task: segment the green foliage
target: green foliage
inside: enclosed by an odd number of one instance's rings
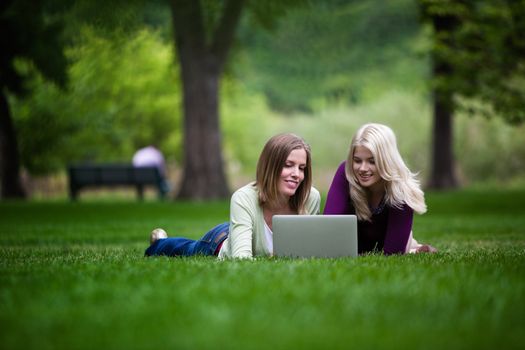
[[[293,132],[303,136],[312,148],[314,183],[318,189],[328,189],[336,168],[347,156],[352,135],[363,123],[376,122],[387,124],[395,131],[401,155],[411,170],[419,173],[419,178],[424,186],[430,175],[430,160],[429,153],[431,141],[431,109],[427,99],[419,95],[403,91],[390,91],[369,102],[350,107],[336,106],[326,107],[315,115],[300,113],[282,115],[259,109],[255,103],[250,105],[258,112],[265,116],[257,125],[260,134],[265,136],[280,132]],[[489,182],[502,186],[509,186],[515,183],[522,183],[525,178],[525,145],[523,141],[524,126],[514,126],[504,122],[501,118],[486,119],[480,116],[470,118],[467,114],[459,113],[455,118],[454,139],[455,166],[463,185],[469,185]],[[243,147],[254,147],[249,143]],[[254,174],[254,168],[250,174]]]
[[[129,160],[136,149],[150,143],[157,143],[169,159],[180,158],[180,95],[177,70],[173,66],[173,52],[170,46],[162,41],[156,32],[145,30],[137,31],[131,36],[125,35],[109,40],[88,27],[83,28],[75,46],[68,49],[67,54],[73,63],[69,69],[71,83],[67,91],[61,91],[37,76],[33,80],[34,93],[29,99],[14,102],[14,119],[20,135],[20,150],[24,166],[33,174],[46,173],[60,169],[67,162],[79,160]]]
[[[313,147],[315,185],[326,190],[337,165],[345,158],[352,133],[364,122],[382,122],[394,127],[402,153],[411,169],[421,172],[423,183],[428,176],[431,110],[423,86],[428,72],[426,52],[430,43],[428,33],[421,30],[417,21],[416,4],[408,0],[332,1],[311,1],[304,8],[299,0],[292,5],[263,1],[251,2],[240,33],[240,40],[221,85],[221,122],[225,158],[233,189],[253,179],[257,158],[265,141],[276,132],[294,132],[304,137]],[[35,74],[34,62],[17,60],[17,70],[29,78],[27,86],[35,92],[25,100],[11,98],[23,165],[32,175],[47,174],[62,170],[68,162],[80,160],[107,161],[127,161],[138,146],[156,140],[171,164],[182,161],[181,98],[179,74],[172,48],[168,4],[161,0],[144,2],[133,0],[128,10],[124,11],[125,2],[114,3],[122,18],[109,23],[103,19],[111,15],[111,3],[104,3],[97,18],[97,1],[75,2],[66,27],[70,44],[65,52],[71,64],[68,70],[70,85],[64,92]],[[461,113],[456,120],[455,143],[458,169],[466,183],[490,180],[501,182],[525,178],[522,127],[509,127],[496,120],[467,119]],[[462,99],[464,104],[476,104],[478,111],[486,101]],[[508,7],[502,7],[494,18],[509,16]],[[274,13],[286,16],[278,20],[266,18],[263,13]],[[485,31],[492,41],[500,40],[498,32]],[[249,27],[254,21],[270,30],[261,31],[259,27]],[[506,81],[519,86],[519,75]],[[451,11],[455,8],[438,6],[438,10]],[[484,11],[496,11],[489,3]],[[473,79],[461,79],[467,84]]]
[[[2,47],[2,58],[0,62],[0,90],[6,88],[12,93],[23,96],[29,92],[25,84],[25,80],[31,77],[16,69],[16,59],[24,59],[31,62],[34,66],[45,78],[62,86],[66,84],[67,61],[63,52],[62,18],[56,13],[65,6],[62,0],[39,1],[13,0],[0,4],[0,47]]]
[[[525,132],[525,125],[514,126],[510,125],[500,118],[469,117],[465,115],[460,115],[456,117],[455,140],[455,151],[460,174],[464,183],[491,182],[502,184],[509,184],[520,179],[525,179],[525,144],[522,139]]]
[[[67,101],[56,98],[63,95],[64,91],[59,88],[54,84],[45,81],[33,71],[33,78],[29,83],[33,93],[21,100],[12,98],[11,103],[16,131],[19,143],[18,148],[23,166],[34,174],[43,174],[60,169],[64,166],[64,159],[74,151],[68,136],[73,136],[82,129],[77,118],[71,118],[64,112],[70,110]],[[32,70],[31,65],[26,62],[19,62],[19,66],[24,66],[24,70]],[[56,110],[62,112],[57,114]]]
[[[432,51],[435,60],[443,62],[450,66],[450,73],[434,81],[434,87],[441,89],[445,89],[455,94],[457,107],[472,114],[499,115],[509,122],[515,124],[525,121],[525,112],[522,107],[525,103],[525,41],[523,34],[525,27],[525,0],[495,0],[486,1],[472,0],[450,1],[420,0],[423,17],[430,22],[442,23],[442,27],[433,34],[433,44]]]
[[[98,0],[75,0],[69,9],[63,13],[66,23],[66,34],[69,41],[74,43],[80,31],[85,25],[96,28],[99,33],[103,33],[106,36],[111,36],[116,30],[130,34],[141,29],[143,25],[142,20],[146,19],[152,19],[159,2],[164,2],[164,0],[114,0],[110,1]],[[152,25],[156,21],[147,21]]]
[[[180,130],[180,92],[178,84],[178,71],[173,66],[173,52],[170,46],[162,41],[155,32],[144,30],[136,32],[133,37],[122,36],[119,40],[107,40],[87,30],[85,44],[71,49],[70,54],[80,63],[72,68],[72,74],[78,83],[73,92],[76,99],[80,98],[78,109],[86,122],[94,127],[98,138],[97,149],[92,149],[89,156],[99,160],[126,156],[130,157],[134,150],[149,143],[156,143],[165,151],[168,147],[179,148],[177,139],[170,139],[176,130]],[[90,132],[83,136],[88,138],[94,135]],[[169,157],[174,157],[174,152],[168,152]],[[93,143],[86,140],[87,144]]]
[[[229,175],[233,183],[231,188],[236,188],[254,179],[257,160],[264,144],[274,134],[274,130],[271,126],[277,118],[268,107],[263,96],[259,94],[250,94],[245,86],[230,76],[225,76],[222,81],[221,88],[221,106],[220,110],[221,120],[221,129],[224,135],[223,148]]]
[[[420,30],[417,20],[417,8],[412,1],[404,0],[387,2],[374,0],[356,2],[327,1],[311,2],[309,6],[290,10],[272,31],[260,31],[244,25],[241,31],[241,41],[247,52],[249,77],[255,90],[265,94],[271,107],[283,111],[312,111],[329,104],[353,104],[366,102],[393,88],[417,89],[421,87],[420,80],[425,70],[425,59],[417,52]]]
[[[265,1],[248,1],[247,6],[250,10],[246,12],[246,17],[250,24],[256,28],[262,28],[266,30],[274,30],[278,25],[279,20],[288,16],[288,14],[298,8],[310,8],[311,10],[312,1],[306,0],[269,0]]]
[[[326,108],[314,117],[308,114],[294,114],[272,120],[271,127],[272,133],[283,132],[295,132],[304,137],[312,146],[313,170],[317,186],[328,188],[327,178],[331,181],[336,168],[343,160],[347,158],[350,144],[353,133],[362,125],[369,122],[376,122],[389,125],[395,131],[398,141],[399,149],[405,160],[413,171],[422,172],[422,180],[427,173],[428,166],[426,150],[429,146],[429,111],[423,100],[411,94],[393,91],[378,98],[372,102],[351,107],[338,107]]]
[[[281,349],[347,349],[349,344],[357,348],[389,349],[426,348],[519,349],[525,340],[523,315],[525,311],[525,259],[524,222],[525,191],[468,191],[427,194],[429,213],[415,218],[414,234],[419,240],[437,245],[441,252],[433,255],[390,256],[368,255],[353,259],[259,259],[255,261],[217,261],[212,258],[143,258],[149,231],[154,227],[162,226],[172,234],[196,238],[213,225],[228,218],[228,203],[139,203],[83,202],[73,205],[62,202],[0,202],[0,294],[0,342],[8,349],[176,348]]]

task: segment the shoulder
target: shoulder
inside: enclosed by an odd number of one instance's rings
[[[348,187],[350,184],[346,176],[346,167],[347,161],[342,161],[344,162],[341,162],[336,171],[333,177],[333,179],[330,188],[330,192],[332,192],[337,191],[335,192],[344,191],[346,194],[348,191]]]
[[[258,203],[258,191],[256,185],[255,187],[255,182],[252,182],[240,188],[234,192],[231,199],[232,203],[235,202],[241,203],[248,204]]]
[[[251,182],[241,187],[235,191],[233,195],[244,196],[253,196],[258,194],[258,191],[255,182]]]
[[[313,200],[320,200],[320,193],[315,187],[311,187],[310,193],[308,199],[308,200],[312,201]]]
[[[316,214],[319,212],[320,208],[321,197],[319,192],[316,188],[312,187],[311,187],[309,196],[308,197],[305,204],[305,209],[306,213],[311,214]]]
[[[345,174],[345,170],[347,161],[345,160],[346,161],[342,161],[338,167],[336,171],[337,175],[338,174],[340,173]]]
[[[339,182],[347,182],[346,173],[346,166],[347,162],[345,161],[344,161],[340,163],[336,170],[334,174],[334,181]]]

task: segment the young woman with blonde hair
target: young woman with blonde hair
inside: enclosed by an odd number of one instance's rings
[[[347,160],[340,165],[336,172],[328,193],[324,214],[355,214],[358,219],[358,253],[381,251],[387,254],[401,254],[411,252],[433,252],[437,250],[431,246],[419,244],[412,236],[413,213],[423,214],[427,211],[423,193],[415,174],[411,172],[405,164],[398,150],[394,132],[386,125],[370,123],[362,126],[353,137]]]
[[[279,214],[318,214],[320,206],[320,194],[312,185],[311,154],[309,145],[301,138],[293,134],[279,134],[269,139],[262,151],[257,164],[256,181],[248,184],[236,191],[232,196],[230,204],[230,221],[216,226],[200,239],[196,240],[178,237],[168,238],[166,232],[161,229],[156,229],[151,233],[150,246],[145,252],[146,256],[164,255],[171,256],[214,255],[220,258],[251,258],[257,256],[269,256],[273,255],[272,216]]]

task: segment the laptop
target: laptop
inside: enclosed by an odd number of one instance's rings
[[[348,257],[357,257],[357,219],[355,215],[275,215],[272,222],[273,234],[273,242],[274,256],[281,257],[300,257],[304,258],[319,257],[327,258]]]

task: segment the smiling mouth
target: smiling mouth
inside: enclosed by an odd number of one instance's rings
[[[359,178],[365,181],[371,178],[373,176],[369,174],[365,175],[361,174],[360,173]]]
[[[285,180],[285,182],[288,186],[293,187],[294,187],[294,188],[298,186],[299,182],[297,181],[289,180]]]

